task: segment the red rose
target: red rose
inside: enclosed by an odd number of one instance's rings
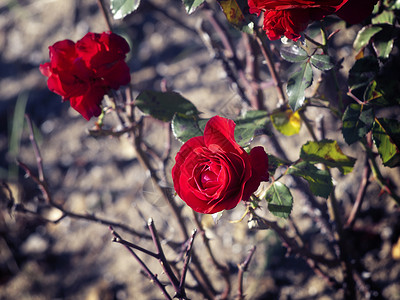
[[[50,90],[62,96],[63,100],[69,100],[72,107],[88,120],[93,116],[99,116],[101,112],[100,105],[104,95],[111,89],[117,89],[122,85],[127,85],[130,81],[130,73],[129,68],[124,60],[130,49],[126,41],[121,37],[113,33],[88,33],[80,40],[76,44],[69,40],[60,41],[49,47],[50,62],[40,65],[40,70],[42,74],[48,77],[48,86]]]
[[[284,36],[295,41],[301,37],[299,33],[303,31],[307,28],[309,21],[309,17],[300,9],[291,9],[289,10],[284,10],[276,11],[270,10],[265,12],[264,17],[264,21],[263,28],[266,32],[267,35],[270,40],[276,40]]]
[[[192,209],[198,212],[210,214],[234,208],[242,200],[247,201],[257,189],[262,181],[268,181],[268,157],[262,147],[254,147],[249,154],[240,146],[236,142],[234,138],[235,123],[231,120],[216,116],[207,121],[203,136],[191,138],[182,146],[176,157],[176,163],[172,170],[172,176],[176,192]]]
[[[336,13],[342,18],[348,22],[353,24],[361,22],[364,19],[372,12],[373,7],[377,0],[248,0],[249,12],[258,14],[263,10],[265,11],[263,28],[266,32],[267,36],[272,40],[278,39],[283,35],[295,41],[300,37],[301,32],[305,30],[310,22],[323,19],[327,15]]]

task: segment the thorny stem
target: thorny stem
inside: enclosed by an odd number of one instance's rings
[[[266,220],[266,219],[256,215],[253,211],[253,215],[257,217],[266,227],[271,229],[275,231],[283,242],[285,243],[289,251],[299,255],[306,259],[310,259],[317,263],[320,263],[326,266],[330,267],[334,267],[338,266],[339,262],[334,259],[328,259],[323,256],[311,253],[308,249],[304,247],[300,247],[296,241],[296,240],[288,236],[285,230],[280,227],[276,222]]]
[[[324,45],[316,41],[307,35],[308,34],[303,33],[306,40],[307,40],[316,46],[320,48],[324,49]]]
[[[167,203],[171,209],[176,219],[181,231],[181,233],[185,240],[188,240],[189,238],[185,225],[186,224],[180,211],[180,208],[175,204],[172,193],[169,188],[160,186],[161,181],[155,171],[142,148],[141,138],[142,136],[142,122],[138,122],[138,126],[135,128],[133,136],[133,144],[137,153],[137,157],[139,161],[145,169],[149,171],[151,178],[155,184],[156,187],[163,196]],[[192,253],[192,263],[194,267],[196,275],[195,275],[198,281],[201,286],[204,293],[212,300],[215,296],[215,291],[212,285],[204,271],[194,251]]]
[[[199,217],[197,212],[193,211],[193,217],[195,221],[196,225],[199,229],[205,246],[213,264],[219,272],[223,279],[224,279],[226,286],[224,291],[220,297],[221,299],[225,299],[227,298],[229,294],[231,289],[231,285],[228,267],[225,265],[223,265],[217,261],[213,252],[211,248],[209,240],[206,235],[205,230],[198,217]]]
[[[236,298],[238,300],[244,300],[245,298],[243,294],[243,276],[246,271],[247,271],[248,267],[249,264],[253,256],[256,249],[256,246],[253,246],[250,250],[248,255],[246,259],[240,264],[238,266],[239,271],[238,274],[238,294]]]
[[[139,263],[142,268],[146,273],[148,275],[152,282],[156,284],[162,292],[166,299],[172,300],[172,299],[167,292],[164,285],[159,281],[157,276],[153,274],[147,266],[137,255],[128,245],[123,244],[125,247],[131,254]],[[110,229],[112,233],[117,239],[122,240],[121,236],[110,227]]]
[[[314,132],[313,128],[310,123],[306,116],[305,115],[303,110],[301,109],[299,110],[298,111],[299,115],[301,119],[305,125],[313,140],[316,141],[318,140],[315,133]]]
[[[123,245],[128,247],[133,248],[146,254],[154,258],[158,259],[159,257],[159,255],[153,252],[139,246],[123,239],[120,237],[116,237],[116,235],[112,241]],[[113,232],[112,226],[110,226],[110,228]]]
[[[255,34],[255,38],[260,48],[261,52],[264,57],[268,67],[270,71],[271,76],[275,84],[279,99],[278,105],[283,105],[287,102],[285,94],[283,90],[282,83],[273,63],[269,47],[265,45],[262,39],[259,34]],[[330,226],[327,223],[325,218],[322,217],[326,214],[324,207],[318,203],[314,196],[308,189],[304,188],[303,182],[297,177],[293,177],[293,179],[296,183],[298,189],[312,206],[313,208],[317,208],[321,213],[322,216],[318,216],[318,220],[320,221],[321,225],[325,228],[330,230]],[[285,152],[280,145],[275,136],[270,137],[270,145],[284,160],[288,161],[288,158]],[[303,119],[311,135],[315,140],[316,138],[314,132],[309,124],[307,118],[306,120],[305,115]]]
[[[181,279],[178,280],[164,254],[153,220],[150,218],[148,221],[148,227],[151,233],[154,245],[156,245],[157,253],[153,252],[131,243],[123,239],[119,234],[115,232],[111,226],[110,227],[111,232],[114,236],[113,242],[120,243],[133,252],[131,248],[138,250],[154,258],[158,259],[160,263],[170,282],[175,290],[175,294],[173,298],[183,299],[187,299],[185,291],[185,279],[189,264],[190,256],[192,249],[194,239],[196,234],[196,230],[193,231],[190,239],[188,242],[187,248],[185,254],[185,259],[182,271]],[[144,266],[146,272],[153,281],[155,279],[150,275],[148,271],[150,271],[144,263],[139,261],[142,267]]]
[[[251,105],[256,109],[258,100],[253,96],[257,94],[254,91],[253,85],[247,78],[241,62],[236,54],[232,43],[224,28],[214,16],[214,12],[209,8],[204,9],[204,13],[215,31],[220,38],[224,49],[222,50],[212,41],[211,34],[201,29],[199,30],[201,34],[205,33],[209,36],[206,41],[203,37],[203,42],[207,45],[209,49],[213,51],[216,58],[220,59],[227,76],[236,86],[236,88],[242,99],[247,105]],[[206,2],[204,7],[207,7]]]
[[[245,71],[246,75],[249,79],[252,89],[248,92],[251,93],[251,97],[256,99],[251,101],[255,103],[258,110],[266,110],[264,102],[264,97],[263,92],[259,84],[258,85],[259,79],[259,70],[257,60],[257,53],[254,49],[253,45],[254,41],[250,39],[249,35],[246,33],[242,33],[242,38],[245,46],[246,56],[246,69]]]
[[[335,236],[339,247],[339,256],[344,277],[344,294],[346,300],[355,299],[356,295],[355,287],[355,283],[353,275],[353,269],[350,261],[348,248],[345,241],[345,237],[343,227],[342,215],[335,194],[335,188],[333,188],[331,193],[328,199],[329,211],[331,220],[335,225],[336,232]],[[325,134],[323,122],[323,118],[320,118],[317,128],[319,131],[319,139],[325,139]],[[330,171],[325,167],[329,173],[330,175]]]
[[[108,10],[107,11],[106,7],[104,3],[104,0],[97,0],[98,6],[101,11],[103,15],[104,19],[105,20],[108,31],[112,32],[112,27],[109,16],[107,12]]]
[[[133,144],[139,161],[144,168],[149,171],[151,179],[152,179],[160,193],[161,193],[169,206],[173,212],[175,217],[177,220],[180,227],[181,233],[184,239],[186,240],[190,237],[187,232],[183,218],[180,212],[180,208],[175,204],[171,190],[166,187],[161,187],[160,184],[161,180],[156,173],[149,160],[142,148],[142,130],[143,124],[141,121],[134,129],[134,137]]]
[[[368,161],[368,157],[366,154],[364,161],[364,167],[361,181],[359,189],[356,198],[355,202],[352,209],[349,217],[348,218],[345,226],[350,228],[354,225],[358,213],[361,208],[366,191],[369,181],[369,177],[371,173],[371,168]]]
[[[181,291],[179,289],[179,282],[177,278],[171,268],[166,258],[160,243],[156,228],[155,227],[153,220],[150,218],[148,221],[148,227],[151,233],[151,235],[157,251],[157,255],[160,263],[162,267],[166,273],[170,281],[179,297],[183,297],[186,295],[180,295]]]
[[[44,175],[43,168],[43,160],[36,141],[32,125],[30,118],[26,114],[26,118],[28,121],[28,126],[30,133],[30,140],[35,154],[38,171],[39,175],[41,173],[42,181],[38,176],[34,175],[31,169],[25,164],[17,160],[18,165],[24,170],[28,177],[30,177],[38,186],[47,204],[61,211],[63,216],[55,220],[49,220],[42,218],[45,220],[56,224],[66,217],[78,219],[82,219],[117,228],[119,228],[135,236],[140,238],[151,239],[151,236],[138,232],[132,228],[124,224],[101,218],[98,217],[93,214],[83,214],[75,213],[71,211],[67,210],[61,205],[53,201],[50,191],[49,192],[47,181]],[[17,211],[23,212],[27,212],[37,214],[26,209],[20,204]]]
[[[355,283],[353,275],[353,270],[348,253],[349,253],[348,248],[346,244],[345,238],[345,234],[343,229],[343,225],[339,208],[335,194],[335,189],[333,189],[329,198],[328,201],[331,205],[332,209],[332,221],[334,221],[336,225],[336,237],[340,252],[340,259],[344,277],[344,295],[347,300],[355,299],[356,296]]]
[[[181,295],[184,294],[185,288],[185,281],[188,268],[192,250],[192,248],[195,236],[196,236],[197,230],[193,230],[192,233],[189,243],[186,250],[184,264],[182,269],[180,282],[179,285],[179,290]],[[177,297],[176,294],[175,297]]]
[[[276,70],[272,59],[272,55],[269,47],[261,38],[259,34],[255,34],[255,38],[260,48],[262,54],[265,59],[265,61],[270,72],[270,74],[275,84],[276,89],[278,93],[278,106],[282,106],[283,105],[287,102],[286,99],[285,94],[283,90],[282,83]]]
[[[114,227],[119,228],[135,236],[140,238],[151,239],[151,236],[138,232],[132,228],[124,224],[101,218],[98,217],[93,214],[83,214],[75,213],[65,209],[63,206],[53,201],[48,190],[45,189],[45,185],[34,175],[27,165],[21,162],[18,162],[19,166],[24,169],[25,173],[36,183],[41,191],[44,198],[48,200],[48,204],[52,207],[56,208],[62,212],[62,216],[55,220],[50,220],[43,218],[42,219],[55,224],[59,223],[63,219],[67,217],[77,219],[81,219],[105,225]],[[32,213],[36,215],[38,213],[27,210],[21,203],[16,207],[16,211],[27,213]]]
[[[127,133],[131,132],[136,125],[137,124],[133,124],[133,125],[125,127],[124,128],[119,130],[111,129],[98,128],[94,129],[90,129],[88,130],[90,135],[94,137],[104,137],[106,136],[119,137]]]

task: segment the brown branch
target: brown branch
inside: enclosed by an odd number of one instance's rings
[[[128,247],[133,248],[157,259],[160,257],[155,253],[151,251],[141,247],[137,245],[123,239],[119,236],[115,236],[113,240],[112,241],[123,245]],[[110,230],[114,231],[113,230],[112,226],[110,226]]]
[[[286,246],[290,252],[297,254],[302,257],[306,259],[310,259],[316,262],[324,265],[328,267],[336,267],[339,265],[339,261],[335,259],[328,259],[323,256],[311,253],[307,248],[299,246],[296,240],[288,236],[285,230],[284,230],[275,222],[267,220],[253,213],[254,216],[259,220],[268,228],[272,229],[277,233],[281,240]]]
[[[97,0],[98,6],[101,11],[103,15],[104,19],[105,20],[108,31],[113,32],[111,22],[109,16],[107,12],[107,9],[104,3],[104,0]]]
[[[361,181],[355,202],[351,211],[350,215],[347,220],[345,227],[349,227],[349,228],[353,227],[354,224],[358,213],[361,208],[368,184],[369,184],[369,177],[371,173],[371,168],[369,164],[368,157],[368,155],[366,155],[364,161],[364,167]]]
[[[66,217],[85,220],[121,229],[137,237],[142,238],[151,239],[151,236],[138,232],[132,228],[124,224],[101,218],[98,217],[92,214],[81,214],[77,213],[67,210],[61,205],[57,203],[52,200],[51,195],[47,187],[47,181],[42,182],[38,177],[34,175],[30,168],[25,164],[19,161],[18,160],[18,165],[24,170],[28,177],[30,177],[37,185],[46,201],[46,203],[50,206],[58,209],[62,212],[62,216],[56,220],[47,220],[55,224],[56,224]],[[27,212],[34,213],[34,212],[26,210],[23,206],[20,205],[18,212]],[[45,218],[41,217],[44,220],[46,220]]]
[[[184,264],[182,269],[180,281],[179,286],[180,295],[184,295],[185,293],[185,281],[188,268],[192,250],[193,243],[197,232],[196,230],[193,230],[192,234],[186,249],[185,256]],[[178,295],[173,296],[176,297],[178,297]]]
[[[238,294],[236,298],[238,300],[242,300],[244,299],[243,290],[243,276],[246,271],[247,271],[248,267],[249,264],[253,256],[256,249],[256,246],[253,246],[250,250],[248,255],[246,259],[240,264],[238,266],[239,270],[238,275]]]
[[[220,59],[227,76],[236,86],[237,91],[242,99],[246,104],[256,108],[258,104],[257,98],[255,97],[256,93],[253,86],[247,78],[243,66],[234,50],[235,49],[225,29],[216,18],[212,9],[206,8],[203,11],[208,21],[218,35],[224,48],[222,49],[212,41],[212,34],[202,29],[199,29],[200,33],[202,34],[206,33],[208,37],[206,41],[202,39],[208,48],[214,51],[215,58]],[[204,7],[208,7],[206,3]]]
[[[180,208],[176,204],[173,199],[173,195],[169,188],[160,186],[161,180],[152,166],[146,154],[143,150],[142,145],[142,137],[143,123],[139,122],[135,128],[134,133],[133,140],[133,144],[139,161],[144,169],[148,170],[151,178],[158,190],[160,192],[172,211],[177,221],[182,235],[185,240],[189,240],[189,236],[182,216],[180,212]]]
[[[217,261],[213,252],[211,248],[209,240],[205,234],[205,230],[198,217],[198,212],[197,214],[194,210],[193,213],[193,217],[195,221],[196,225],[199,229],[202,237],[203,242],[206,248],[208,254],[213,264],[219,272],[221,276],[224,280],[226,286],[223,292],[220,296],[221,299],[226,299],[229,295],[231,288],[230,276],[228,267],[227,266],[222,264]]]
[[[90,135],[94,137],[106,137],[110,136],[115,137],[119,137],[127,133],[132,132],[133,129],[135,125],[134,123],[133,125],[125,127],[124,128],[119,130],[111,129],[98,128],[94,129],[90,129],[88,130],[89,134]]]
[[[246,75],[245,77],[248,78],[250,88],[248,88],[248,92],[251,93],[251,98],[253,103],[256,103],[257,110],[266,110],[264,102],[264,97],[262,88],[260,83],[259,74],[259,69],[257,59],[257,53],[254,49],[253,45],[255,40],[251,40],[248,34],[243,32],[242,34],[242,38],[245,48],[246,67],[245,71]]]
[[[152,239],[157,251],[157,255],[160,263],[171,283],[174,288],[178,298],[182,298],[182,297],[186,298],[184,291],[179,290],[179,287],[180,283],[170,266],[166,258],[160,243],[156,228],[155,227],[153,220],[150,218],[148,221],[148,227],[151,233]]]
[[[344,291],[344,295],[345,299],[354,299],[356,295],[353,267],[350,261],[349,253],[352,251],[347,247],[343,224],[342,216],[338,202],[335,195],[335,189],[334,187],[328,199],[329,211],[330,220],[335,224],[335,237],[337,244],[338,251],[338,255],[340,260],[340,264],[343,274],[344,278],[343,283]],[[325,138],[324,118],[320,118],[316,120],[318,124],[317,128],[320,140]],[[329,169],[324,166],[326,170],[330,173]]]
[[[152,282],[156,284],[162,292],[166,299],[172,300],[173,299],[167,292],[164,285],[160,282],[157,276],[153,274],[147,266],[128,245],[123,244],[124,246],[138,262],[147,275],[148,275]],[[110,227],[110,229],[112,233],[116,239],[114,241],[122,240],[121,236]]]
[[[278,105],[283,105],[287,102],[286,99],[285,94],[283,90],[282,83],[276,70],[272,59],[272,55],[269,47],[261,38],[258,34],[257,35],[256,33],[255,38],[259,46],[268,68],[271,76],[275,84],[276,89],[278,94]]]

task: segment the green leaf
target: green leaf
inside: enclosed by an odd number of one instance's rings
[[[263,134],[268,134],[269,132],[267,125],[269,121],[269,117],[267,111],[260,111],[255,110],[251,111],[247,111],[244,117],[235,120],[236,125],[235,130],[235,139],[237,143],[243,147],[247,146],[252,140],[255,136]]]
[[[385,24],[394,25],[395,21],[395,15],[393,11],[384,10],[383,12],[376,16],[377,17],[372,18],[371,23],[374,24]]]
[[[334,66],[334,65],[331,61],[331,60],[330,56],[326,55],[318,54],[314,54],[313,56],[312,54],[310,61],[313,66],[320,70],[325,71],[332,69]]]
[[[313,77],[312,69],[310,64],[306,62],[302,64],[300,70],[294,73],[289,77],[286,89],[289,101],[289,105],[293,111],[297,111],[304,103],[305,99],[305,89],[309,87],[312,83]]]
[[[394,0],[390,1],[391,0],[387,1],[390,3],[386,3],[384,4],[388,5],[388,9],[394,10],[399,9],[400,9],[400,0]]]
[[[358,60],[357,60],[349,72],[348,84],[352,93],[361,100],[364,95],[366,89],[370,83],[370,82],[374,80],[377,75],[379,71],[379,64],[376,58],[372,56],[367,56]]]
[[[298,112],[294,112],[290,109],[287,109],[283,111],[279,109],[272,113],[270,117],[273,125],[279,132],[287,136],[289,136],[300,133],[299,132],[301,127],[301,120],[300,116]]]
[[[176,113],[173,118],[171,124],[173,133],[175,137],[183,143],[190,139],[190,138],[198,136],[202,136],[204,131],[205,126],[209,119],[198,119],[197,116],[189,116],[185,114],[180,113]]]
[[[392,119],[380,118],[375,120],[372,131],[373,139],[381,158],[384,165],[392,168],[396,166],[400,165],[400,125],[399,121]]]
[[[382,30],[382,27],[378,26],[370,25],[364,27],[359,31],[353,44],[353,48],[358,52],[369,44],[371,38],[377,33]]]
[[[315,195],[321,197],[328,198],[333,189],[332,179],[328,171],[319,169],[313,165],[304,161],[290,167],[288,171],[288,174],[301,177],[305,179],[309,184],[311,192]]]
[[[380,26],[384,29],[374,36],[374,38],[372,44],[377,55],[381,58],[387,59],[389,56],[393,48],[394,43],[394,39],[398,37],[400,33],[400,29],[390,25],[384,24]]]
[[[123,18],[134,11],[139,7],[140,1],[141,0],[111,0],[110,2],[111,6],[111,10],[114,19],[121,19]]]
[[[347,108],[343,116],[343,120],[342,133],[347,144],[351,144],[359,140],[367,134],[371,130],[374,119],[374,113],[372,107],[358,104],[350,104]]]
[[[375,51],[379,57],[387,59],[389,56],[393,48],[394,43],[394,39],[389,39],[391,40],[374,40],[373,45]]]
[[[267,191],[266,196],[265,196],[268,203],[268,210],[276,216],[281,217],[287,219],[292,211],[293,203],[293,197],[289,189],[283,184],[279,182],[273,182]]]
[[[171,121],[175,113],[180,113],[185,114],[189,116],[197,116],[199,112],[197,110],[195,106],[188,100],[183,97],[179,94],[175,92],[168,92],[146,91],[142,91],[137,97],[135,101],[136,106],[143,112],[150,115],[155,118],[165,122]]]
[[[383,95],[382,92],[377,89],[377,82],[374,80],[370,82],[370,83],[366,89],[363,98],[363,100],[369,104],[371,104],[383,106],[390,106],[390,102],[387,101]]]
[[[312,141],[307,143],[302,146],[300,156],[303,160],[313,164],[318,163],[322,163],[331,168],[336,167],[345,175],[351,172],[355,163],[356,159],[350,157],[345,155],[340,148],[337,142],[332,140],[324,140],[316,142]]]
[[[308,55],[306,51],[302,48],[296,45],[293,45],[289,47],[283,47],[280,49],[280,53],[281,57],[287,61],[295,63],[296,62],[302,62],[308,59]]]
[[[205,0],[183,0],[183,3],[188,14],[190,14],[194,12],[197,8],[197,7],[201,5]]]

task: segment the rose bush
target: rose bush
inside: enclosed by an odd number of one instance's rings
[[[263,28],[270,40],[274,40],[279,39],[282,35],[295,41],[299,39],[301,32],[305,30],[310,22],[323,19],[325,16],[336,13],[340,17],[347,22],[351,24],[355,24],[360,22],[371,14],[373,8],[378,0],[287,0],[248,0],[249,8],[250,13],[255,13],[259,15],[261,11],[265,11],[264,18]]]
[[[62,96],[63,101],[69,100],[72,107],[88,120],[93,116],[99,116],[101,112],[100,104],[105,94],[112,89],[117,89],[122,85],[127,85],[130,81],[130,72],[125,60],[126,55],[130,50],[128,43],[121,37],[113,33],[107,32],[100,34],[90,32],[76,43],[70,40],[66,40],[60,41],[49,47],[50,62],[40,65],[40,72],[48,78],[47,84],[50,90]]]
[[[262,147],[254,147],[249,154],[235,141],[234,135],[235,123],[231,120],[226,119],[216,115],[208,121],[205,127],[203,136],[193,137],[184,144],[176,156],[176,163],[172,170],[172,175],[175,191],[192,209],[198,212],[210,214],[234,208],[242,200],[247,201],[259,186],[261,181],[267,181],[269,177],[268,172],[268,157]]]

